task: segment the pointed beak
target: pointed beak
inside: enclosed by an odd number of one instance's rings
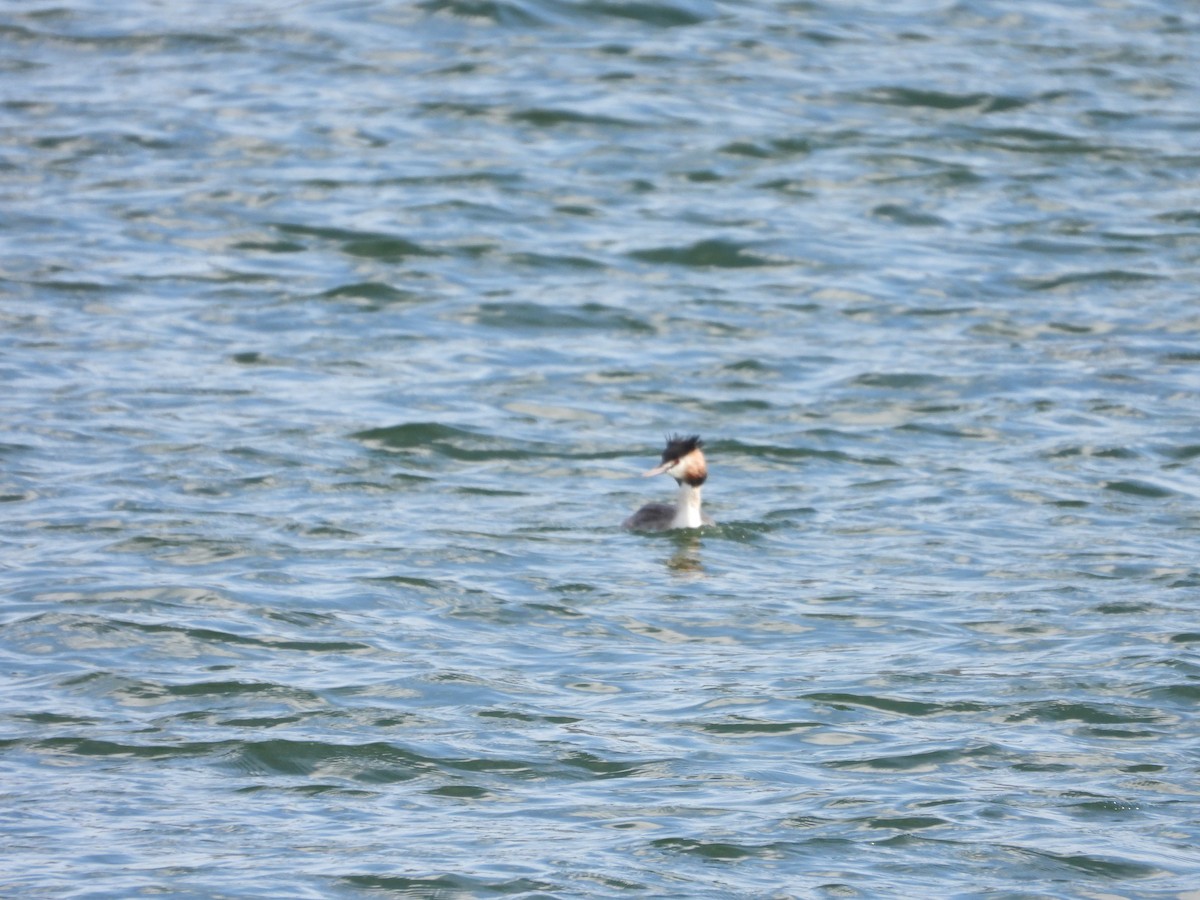
[[[665,462],[643,473],[642,472],[642,477],[649,477],[666,472],[674,463],[673,459],[672,461]]]

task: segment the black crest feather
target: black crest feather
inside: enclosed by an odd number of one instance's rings
[[[703,447],[703,442],[699,435],[684,436],[676,434],[667,436],[667,443],[661,458],[663,463],[679,459],[695,450]]]

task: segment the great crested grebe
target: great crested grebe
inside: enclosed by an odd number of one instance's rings
[[[666,472],[675,479],[678,485],[677,503],[673,504],[657,503],[646,504],[622,523],[624,529],[636,531],[660,531],[679,528],[695,528],[716,523],[701,511],[701,488],[707,478],[706,462],[702,450],[703,443],[698,435],[687,436],[670,435],[661,457],[661,464],[644,473],[644,478]]]

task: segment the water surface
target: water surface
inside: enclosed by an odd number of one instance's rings
[[[25,896],[364,897],[1030,896],[1194,898],[1200,874],[1196,755],[1200,324],[1195,302],[1200,231],[1196,14],[1173,3],[943,3],[489,2],[110,5],[74,1],[0,6],[0,200],[0,541],[4,894]],[[722,524],[695,534],[630,535],[617,525],[637,504],[670,496],[670,480],[640,480],[668,431],[704,434],[711,467],[705,508]]]

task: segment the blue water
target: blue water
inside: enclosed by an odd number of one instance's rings
[[[594,0],[122,4],[0,3],[0,796],[0,895],[19,897],[1142,897],[1193,900],[1200,885],[1199,659],[1200,255],[1200,16],[1189,6],[1162,2],[789,4]],[[619,530],[631,509],[672,495],[670,479],[641,480],[669,431],[704,435],[710,470],[704,505],[719,526],[649,537]]]

